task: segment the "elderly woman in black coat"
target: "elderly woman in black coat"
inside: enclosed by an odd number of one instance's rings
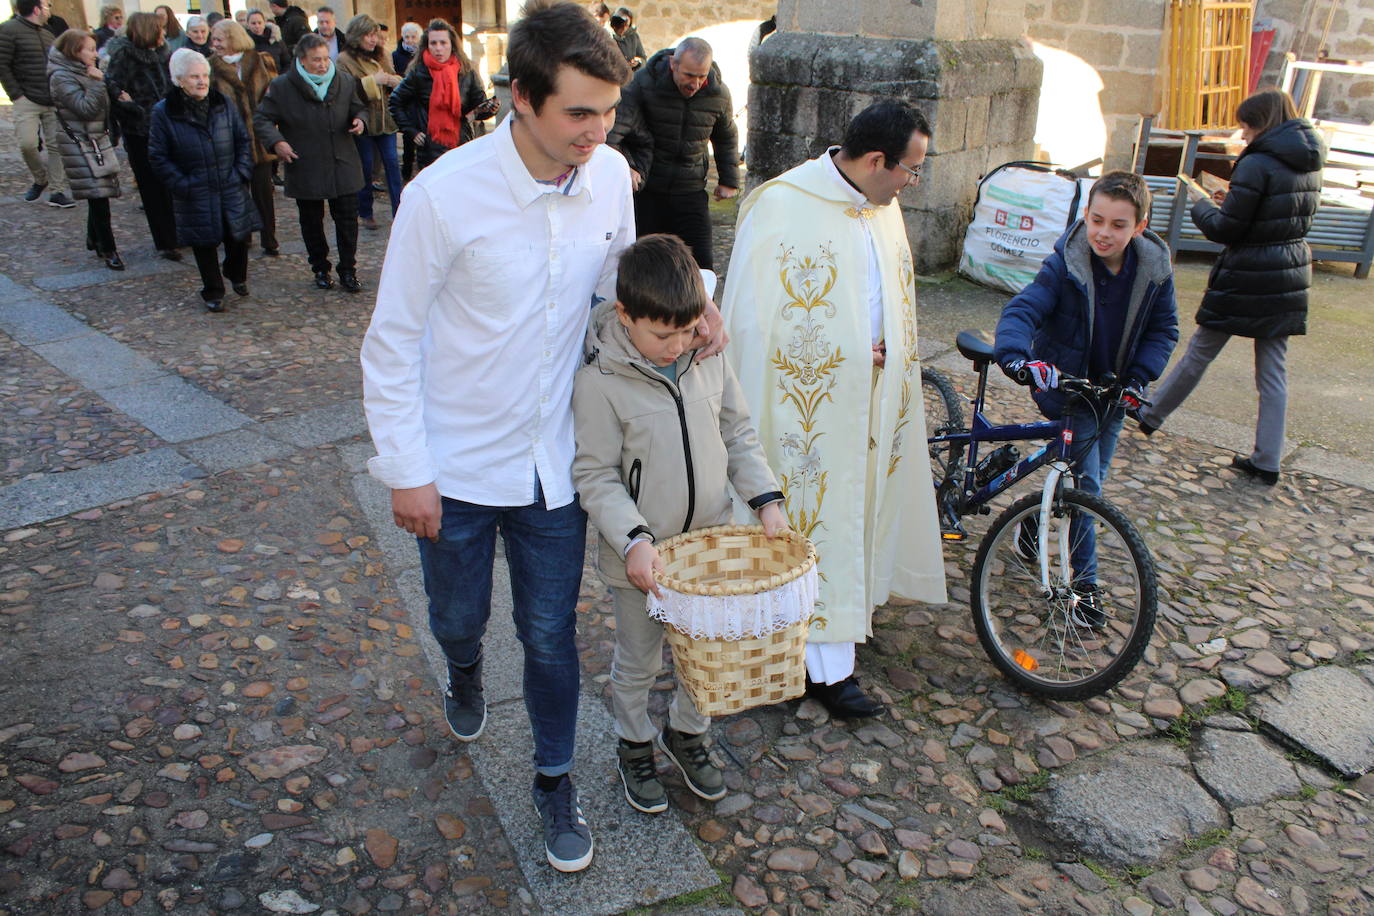
[[[257,139],[285,164],[285,194],[297,201],[301,230],[317,288],[332,289],[328,244],[324,231],[324,206],[327,201],[335,227],[339,284],[350,293],[362,290],[356,274],[356,251],[358,231],[358,191],[363,187],[364,175],[354,138],[366,131],[366,106],[356,78],[338,69],[330,59],[328,42],[312,32],[301,37],[295,47],[295,62],[287,72],[273,80],[254,114]]]
[[[1267,89],[1250,96],[1236,109],[1246,147],[1235,164],[1229,189],[1218,205],[1190,186],[1193,220],[1208,239],[1226,246],[1213,269],[1197,318],[1198,327],[1183,357],[1158,386],[1151,406],[1143,407],[1136,418],[1148,436],[1188,397],[1211,363],[1232,336],[1253,338],[1259,407],[1254,448],[1248,457],[1234,456],[1231,467],[1271,487],[1278,482],[1284,432],[1287,395],[1285,356],[1289,336],[1305,334],[1312,257],[1306,238],[1320,201],[1326,145],[1312,124],[1298,116],[1292,99],[1281,90]]]
[[[219,244],[225,246],[223,269],[238,296],[247,296],[247,257],[251,232],[259,228],[259,219],[248,190],[253,168],[251,141],[236,106],[220,92],[211,90],[209,61],[196,51],[185,47],[172,54],[169,73],[178,87],[153,109],[149,157],[173,193],[179,241],[192,247],[202,280],[201,296],[208,311],[221,312],[225,293],[218,255]]]

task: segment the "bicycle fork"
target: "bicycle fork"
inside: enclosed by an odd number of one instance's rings
[[[1054,500],[1063,478],[1072,474],[1067,460],[1060,459],[1049,463],[1049,471],[1043,485],[1041,500],[1038,517],[1038,536],[1037,541],[1040,579],[1044,598],[1052,599],[1072,596],[1072,575],[1070,555],[1070,526],[1066,524],[1060,526],[1058,534],[1059,561],[1062,567],[1062,576],[1058,581],[1065,583],[1060,589],[1051,584],[1050,558],[1047,547]]]

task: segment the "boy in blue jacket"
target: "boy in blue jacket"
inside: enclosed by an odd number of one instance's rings
[[[1093,184],[1084,217],[1063,233],[1032,283],[1006,305],[996,328],[995,359],[1009,376],[1028,375],[1035,388],[1033,396],[1046,418],[1072,417],[1074,434],[1072,459],[1079,489],[1097,496],[1105,481],[1127,407],[1139,407],[1138,395],[1163,372],[1179,336],[1170,253],[1164,241],[1147,229],[1151,195],[1143,177],[1127,171],[1109,171]],[[1090,525],[1083,532],[1072,526],[1074,588],[1084,600],[1078,624],[1100,627],[1105,623],[1096,585],[1095,533]],[[1069,400],[1058,388],[1059,371],[1099,383],[1112,375],[1128,390],[1122,405]],[[1023,527],[1018,536],[1018,549],[1031,559],[1036,555],[1035,532]]]

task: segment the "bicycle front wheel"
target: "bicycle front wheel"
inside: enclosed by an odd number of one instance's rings
[[[938,370],[922,368],[921,378],[927,437],[960,432],[964,430],[964,423],[961,400],[948,378]],[[929,444],[932,477],[937,489],[947,476],[958,468],[963,456],[963,446],[947,443]]]
[[[1151,639],[1156,613],[1156,574],[1147,546],[1125,515],[1105,500],[1075,489],[1063,489],[1053,502],[1048,536],[1041,541],[1038,534],[1040,494],[1031,494],[1015,502],[994,521],[981,543],[972,571],[971,601],[977,635],[992,662],[1009,679],[1029,693],[1060,700],[1077,700],[1099,695],[1120,682],[1137,664]],[[1041,585],[1039,553],[1043,549],[1050,564],[1050,594]]]

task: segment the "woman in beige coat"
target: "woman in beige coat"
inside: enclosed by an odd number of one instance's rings
[[[397,126],[388,112],[388,98],[392,89],[402,81],[393,69],[389,54],[385,50],[379,23],[367,14],[360,14],[349,22],[344,36],[345,47],[336,60],[338,68],[357,78],[369,107],[368,132],[355,138],[367,182],[358,194],[360,223],[364,228],[376,230],[377,225],[373,215],[373,191],[372,182],[374,156],[381,162],[385,176],[393,217],[398,207],[402,185],[396,147]]]

